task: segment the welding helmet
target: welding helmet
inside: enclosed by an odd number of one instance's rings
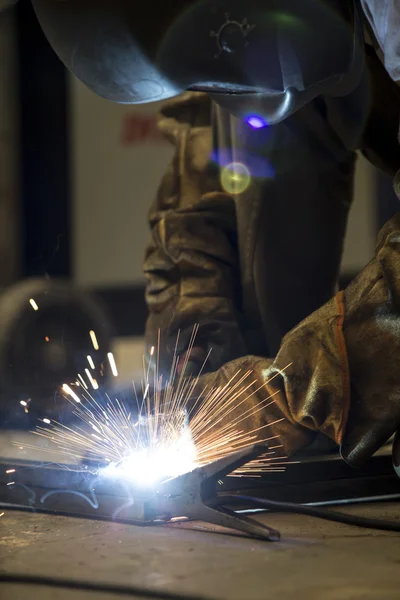
[[[269,123],[279,122],[318,96],[345,96],[355,89],[362,76],[363,66],[362,29],[354,0],[170,0],[157,3],[132,0],[32,0],[39,21],[50,43],[67,68],[99,96],[119,103],[136,104],[164,100],[189,89],[211,93],[217,102],[239,116],[261,110],[262,118]]]

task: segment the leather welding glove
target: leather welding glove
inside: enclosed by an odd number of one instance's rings
[[[163,104],[159,117],[159,129],[175,148],[174,156],[163,178],[149,213],[151,238],[146,250],[144,269],[146,280],[146,302],[148,310],[145,338],[148,353],[152,346],[159,346],[158,372],[168,374],[175,351],[181,358],[189,346],[195,324],[199,324],[196,340],[196,347],[191,354],[193,373],[200,368],[211,344],[214,352],[207,363],[209,370],[215,370],[228,361],[245,354],[246,350],[237,317],[240,300],[240,271],[237,244],[237,220],[234,198],[221,189],[219,166],[210,159],[213,147],[213,106],[209,97],[204,93],[188,92]]]
[[[239,371],[243,373],[250,369],[255,383],[251,389],[257,390],[251,397],[248,390],[243,393],[244,402],[238,402],[237,414],[252,410],[261,401],[267,407],[242,420],[241,429],[248,431],[262,427],[258,434],[259,438],[278,436],[285,452],[290,455],[312,442],[317,432],[324,434],[340,445],[343,458],[355,467],[372,455],[400,426],[400,212],[382,228],[378,238],[375,257],[345,291],[340,293],[287,334],[275,359],[249,356],[232,361],[216,372],[202,376],[195,391],[222,387]]]

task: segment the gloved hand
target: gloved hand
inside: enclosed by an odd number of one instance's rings
[[[240,427],[248,431],[259,428],[259,439],[278,435],[285,452],[291,454],[312,442],[317,432],[321,432],[340,445],[343,458],[355,467],[368,458],[400,427],[400,212],[383,227],[379,235],[375,257],[346,289],[287,334],[275,359],[247,356],[228,363],[216,372],[202,376],[199,380],[195,393],[207,388],[223,387],[239,370],[244,373],[250,368],[255,382],[251,389],[258,390],[250,397],[248,389],[237,402],[236,414],[248,412]],[[258,403],[263,401],[265,408],[257,412],[251,411]],[[264,400],[270,396],[267,407]],[[230,412],[227,418],[233,419]]]

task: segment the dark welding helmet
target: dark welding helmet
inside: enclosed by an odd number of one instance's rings
[[[260,123],[281,121],[317,96],[345,96],[355,89],[363,73],[363,50],[362,29],[354,0],[168,0],[156,3],[133,0],[32,0],[37,16],[50,43],[68,69],[98,95],[115,102],[133,104],[164,100],[187,90],[205,91],[214,95],[216,101],[239,116],[258,116]]]

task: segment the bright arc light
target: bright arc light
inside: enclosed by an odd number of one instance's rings
[[[167,479],[181,475],[191,471],[197,466],[196,461],[196,449],[190,433],[190,429],[185,429],[182,433],[179,438],[173,441],[153,447],[145,448],[132,453],[117,463],[111,463],[101,470],[101,474],[106,477],[115,479],[124,480],[139,487],[146,488],[151,487]]]
[[[107,355],[108,359],[111,369],[113,376],[116,377],[118,376],[118,372],[114,356],[113,355],[110,351]]]
[[[38,311],[39,309],[39,308],[36,302],[32,297],[29,301],[30,304],[35,311]]]
[[[94,331],[92,329],[89,333],[89,334],[91,338],[92,343],[94,350],[98,351],[99,349],[99,347],[96,335]]]
[[[66,384],[65,383],[62,387],[63,391],[73,399],[76,403],[80,403],[81,402],[79,398],[75,392]]]

